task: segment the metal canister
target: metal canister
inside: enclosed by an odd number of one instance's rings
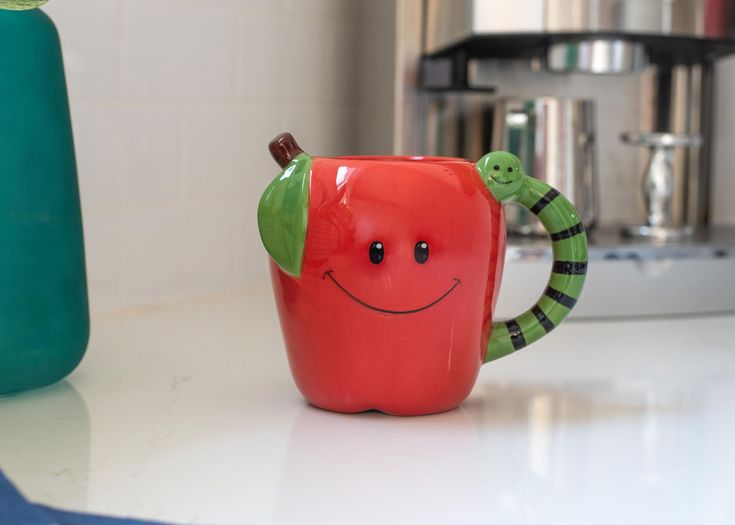
[[[595,125],[595,104],[593,100],[561,97],[540,97],[527,99],[498,98],[494,105],[491,145],[493,150],[501,149],[513,152],[520,158],[528,174],[546,182],[556,188],[570,199],[579,212],[581,220],[587,229],[594,228],[597,211],[597,175]],[[544,234],[543,229],[531,212],[519,206],[506,206],[507,227],[510,233],[524,235]]]

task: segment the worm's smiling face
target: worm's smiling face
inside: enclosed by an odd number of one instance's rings
[[[519,159],[514,155],[508,152],[502,151],[496,151],[485,155],[477,164],[479,170],[482,177],[487,183],[489,188],[493,194],[498,200],[503,201],[516,193],[523,182],[523,177],[524,173]]]
[[[518,179],[522,170],[520,165],[520,161],[516,157],[505,154],[505,152],[500,152],[495,155],[490,157],[488,160],[492,165],[489,175],[494,181],[500,184],[506,184],[511,183]]]

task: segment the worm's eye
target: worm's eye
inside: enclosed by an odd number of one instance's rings
[[[512,173],[513,172],[513,168],[512,167],[508,167],[507,169],[508,173]]]
[[[427,242],[423,241],[418,241],[414,248],[414,256],[416,261],[420,264],[424,264],[428,260],[429,256],[429,246]]]
[[[500,166],[498,165],[494,165],[493,168],[493,170],[498,171],[500,170]]]
[[[384,257],[384,248],[383,244],[379,241],[375,241],[371,243],[369,250],[369,257],[370,261],[374,264],[380,264]]]

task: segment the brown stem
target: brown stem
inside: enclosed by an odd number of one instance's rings
[[[303,152],[303,151],[289,132],[280,134],[270,141],[269,146],[269,150],[272,156],[281,168],[285,168],[294,158]]]

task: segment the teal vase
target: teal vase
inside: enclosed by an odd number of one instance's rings
[[[39,9],[27,11],[0,11],[0,395],[43,386],[59,380],[71,372],[84,356],[89,334],[89,321],[81,214],[70,115],[59,39],[53,22]]]

